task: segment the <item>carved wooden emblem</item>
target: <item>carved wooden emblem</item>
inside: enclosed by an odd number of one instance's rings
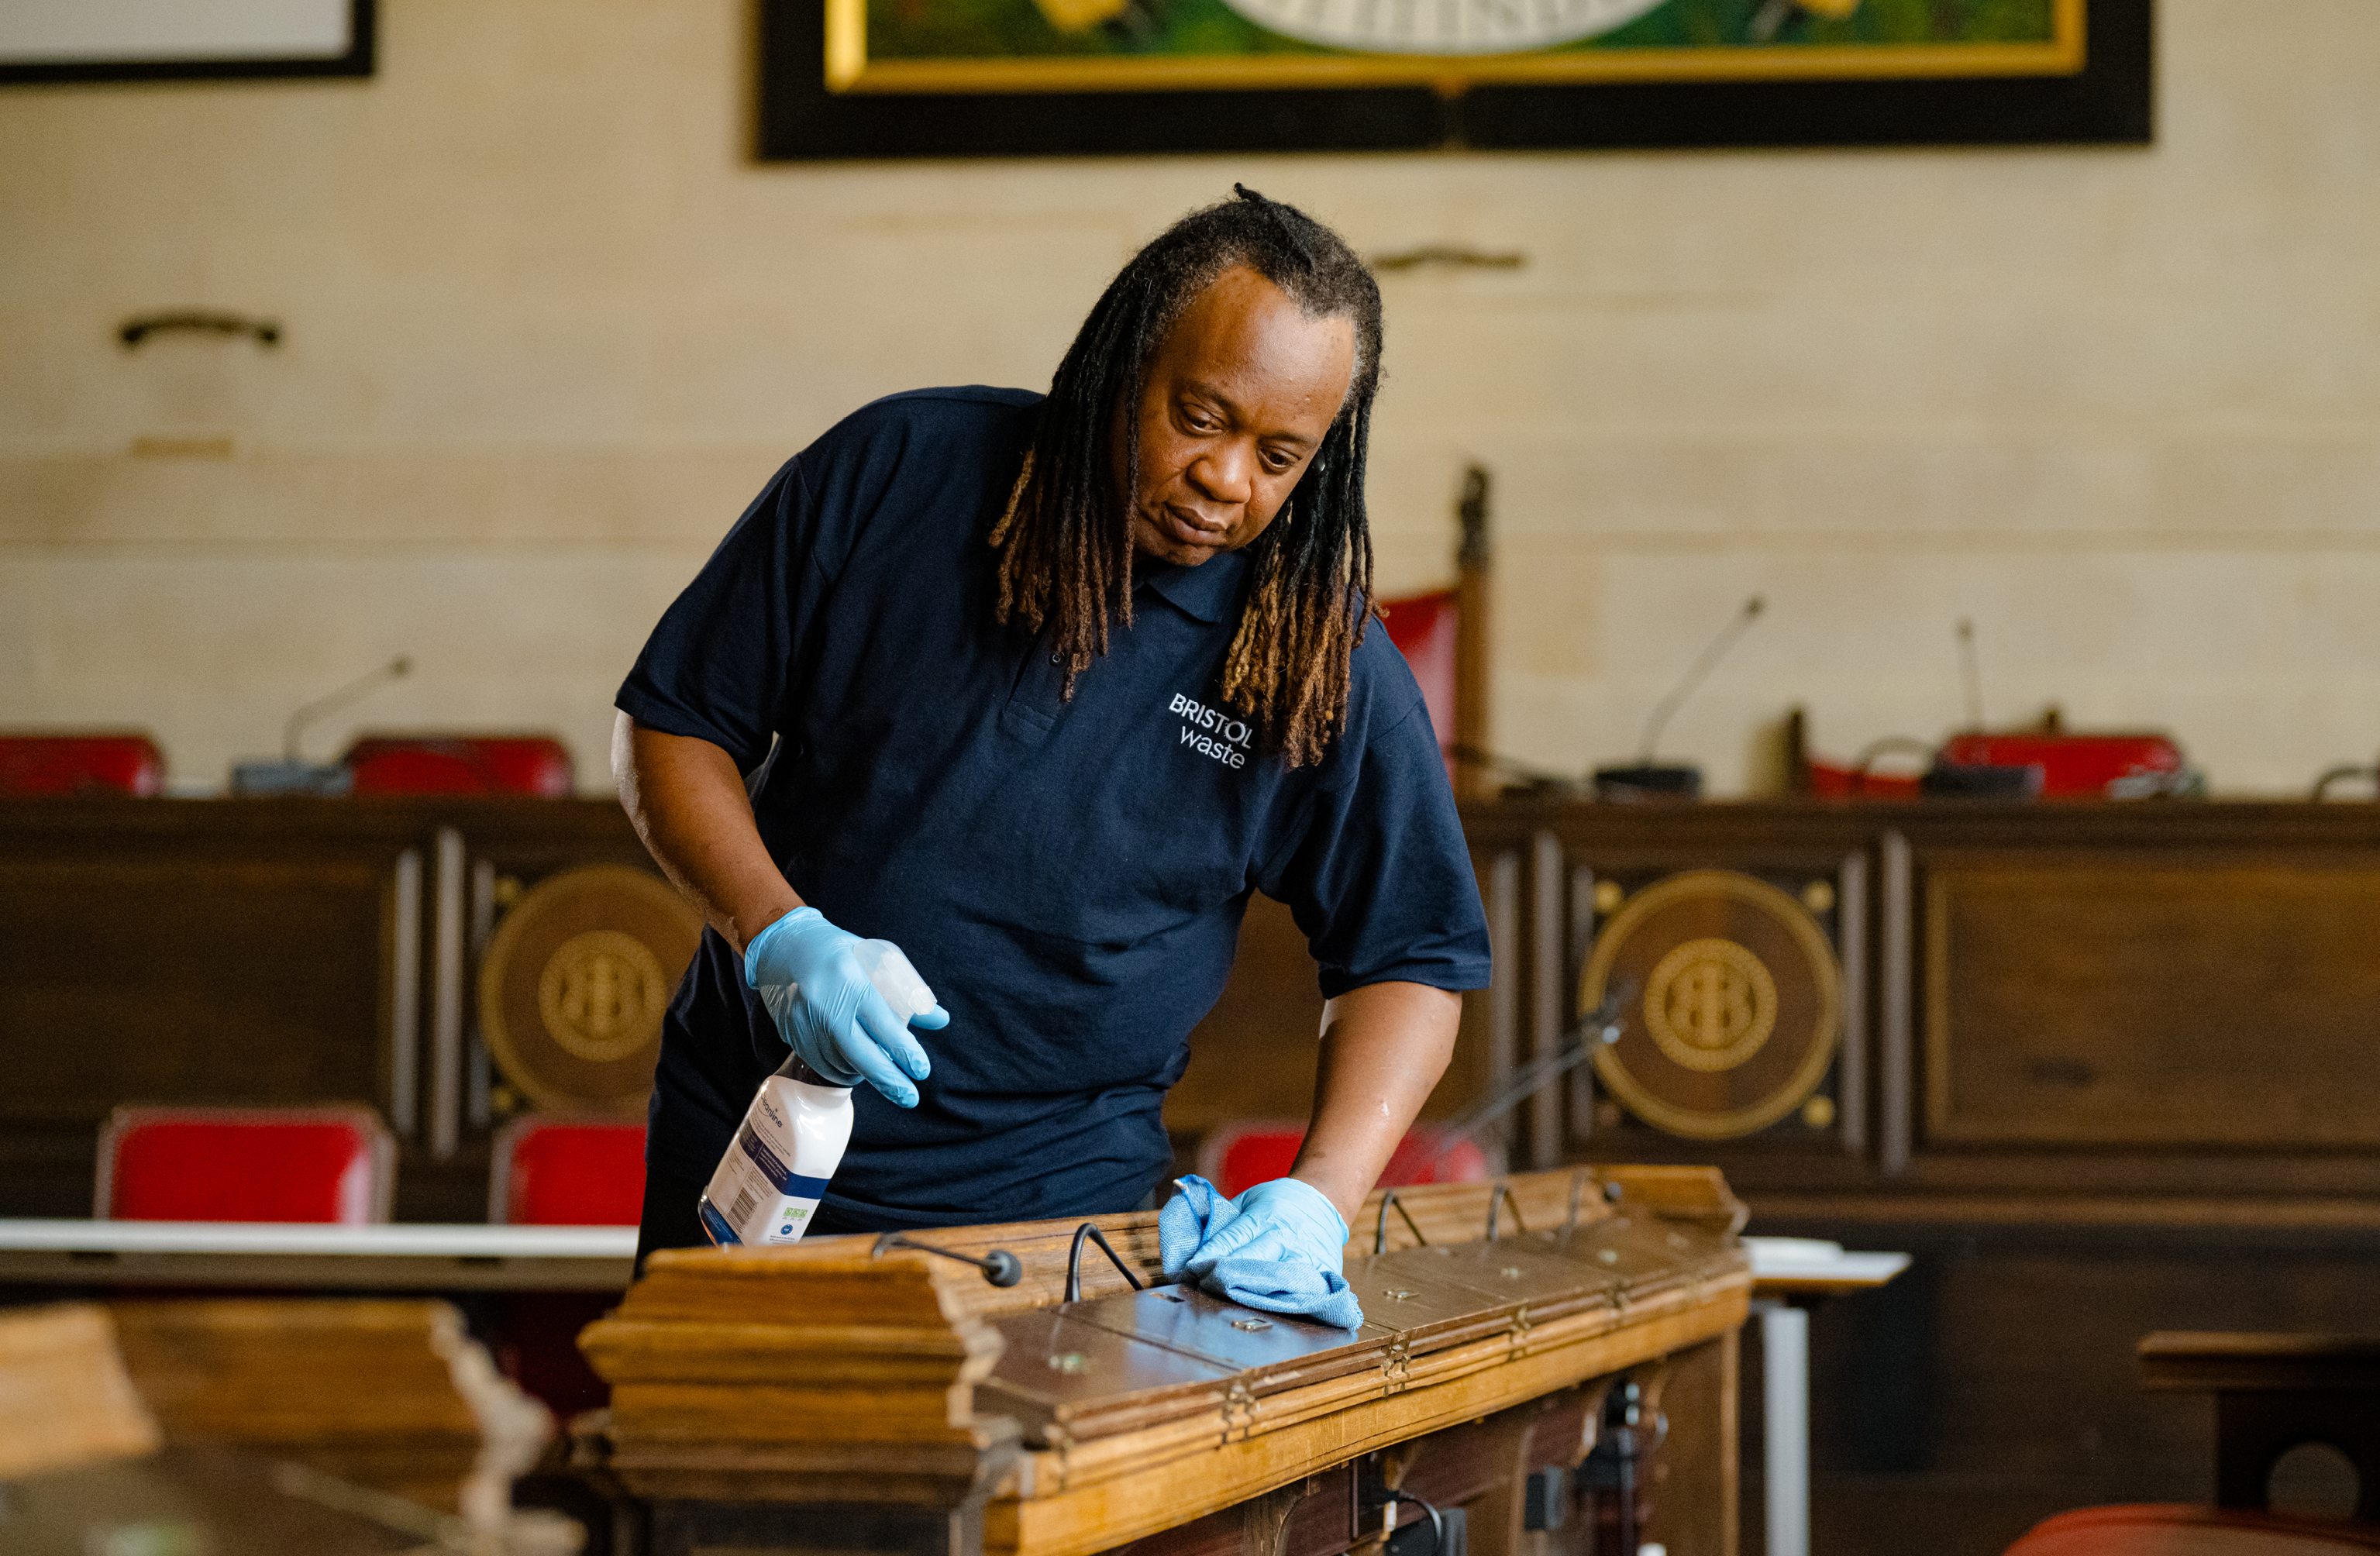
[[[1634,1115],[1665,1131],[1698,1139],[1746,1135],[1781,1118],[1807,1098],[1826,1075],[1840,1038],[1840,975],[1831,946],[1812,914],[1791,895],[1747,874],[1698,869],[1664,878],[1623,903],[1597,939],[1579,987],[1580,1009],[1595,1009],[1615,989],[1622,994],[1623,1030],[1617,1041],[1596,1051],[1595,1066],[1605,1088]]]
[[[541,1109],[641,1113],[659,1052],[663,1013],[700,939],[701,921],[667,883],[643,871],[613,865],[576,869],[545,880],[521,897],[503,920],[480,964],[480,1020],[489,1050],[509,1081]]]
[[[603,1064],[635,1052],[657,1039],[672,986],[653,951],[635,936],[608,929],[585,931],[563,942],[547,960],[539,979],[539,1012],[547,1032],[569,1053],[593,1064]]]
[[[1750,1059],[1775,1030],[1778,1003],[1775,980],[1758,956],[1742,945],[1725,938],[1707,937],[1682,943],[1665,954],[1654,968],[1641,1006],[1646,1026],[1663,1054],[1685,1068],[1707,1073],[1731,1069]]]

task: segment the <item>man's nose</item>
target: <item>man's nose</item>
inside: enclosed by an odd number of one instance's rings
[[[1253,462],[1248,451],[1235,444],[1227,444],[1205,451],[1190,465],[1187,473],[1199,492],[1214,502],[1242,506],[1251,498]]]

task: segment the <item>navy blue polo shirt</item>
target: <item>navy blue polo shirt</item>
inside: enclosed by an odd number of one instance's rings
[[[1078,679],[1070,701],[1047,645],[996,619],[996,553],[987,541],[1019,468],[1040,395],[964,387],[900,395],[862,408],[781,468],[658,626],[616,700],[640,724],[719,744],[748,776],[759,833],[795,892],[842,929],[899,943],[952,1015],[946,1030],[919,1034],[933,1064],[914,1111],[856,1088],[855,1135],[824,1208],[847,1222],[885,1227],[1079,1215],[1132,1209],[1169,1170],[1160,1101],[1187,1063],[1186,1036],[1223,989],[1250,892],[1284,901],[1310,940],[1326,997],[1390,979],[1462,991],[1485,985],[1489,965],[1484,916],[1434,734],[1410,670],[1377,626],[1355,650],[1346,723],[1320,763],[1293,772],[1224,710],[1216,689],[1248,578],[1245,554],[1220,554],[1196,567],[1145,564],[1135,580],[1135,621]],[[666,1019],[648,1153],[656,1169],[701,1179],[714,1168],[759,1084],[788,1052],[731,947],[709,931]]]

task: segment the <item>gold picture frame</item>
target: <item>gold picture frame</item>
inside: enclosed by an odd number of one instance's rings
[[[832,93],[950,94],[1274,90],[1427,87],[1450,97],[1478,84],[1548,85],[1762,81],[1898,80],[2071,76],[2088,64],[2086,0],[2050,0],[2051,37],[2040,43],[2010,43],[1572,49],[1494,55],[1439,55],[1340,53],[1115,56],[875,57],[868,47],[868,0],[825,0],[825,87]]]
[[[1548,26],[1504,0],[1488,33],[1453,31],[1464,47],[1516,48],[1532,37],[1546,40],[1535,52],[1421,55],[1394,52],[1415,34],[1398,0],[759,0],[758,157],[765,161],[1271,153],[1278,152],[2147,144],[2154,139],[2154,0],[2043,0],[2022,26],[1889,16],[1919,0],[1535,0],[1563,13]],[[1626,11],[1633,19],[1581,31],[1572,6]],[[1787,17],[1765,34],[1750,18]],[[1383,13],[1402,36],[1381,33]]]

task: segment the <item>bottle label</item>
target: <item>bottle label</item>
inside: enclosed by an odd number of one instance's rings
[[[757,1245],[798,1243],[828,1186],[828,1179],[795,1173],[783,1159],[792,1142],[768,1139],[758,1125],[766,1120],[757,1101],[704,1194],[701,1204],[705,1227],[715,1242]]]

